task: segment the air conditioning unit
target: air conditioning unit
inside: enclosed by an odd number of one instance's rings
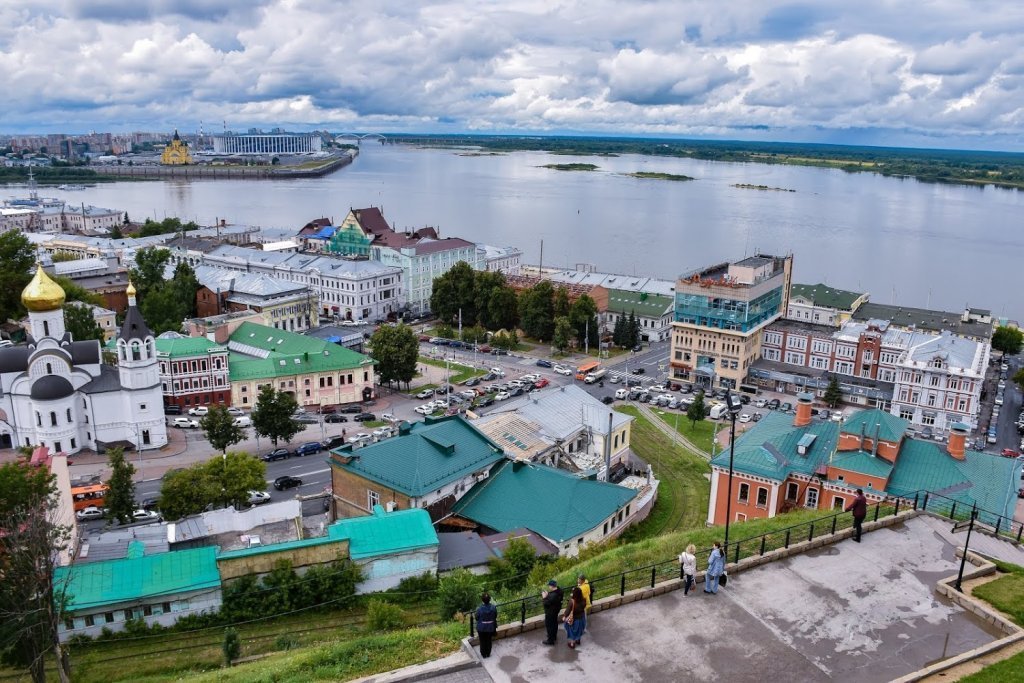
[[[396,503],[392,501],[393,502],[387,502],[385,507],[386,511],[390,513],[394,511],[396,507]]]

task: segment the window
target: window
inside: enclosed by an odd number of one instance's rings
[[[57,417],[55,412],[51,411],[50,414],[50,420],[51,426],[57,426]]]
[[[150,445],[151,441],[150,432],[149,430],[142,430],[141,434],[143,445]]]
[[[380,495],[377,491],[368,490],[368,509],[372,510],[374,506],[379,505],[380,503]]]
[[[58,453],[62,451],[62,446],[60,441],[56,441],[55,443],[54,441],[54,451]]]
[[[789,482],[787,485],[786,496],[786,500],[795,502],[798,498],[799,488],[798,484],[794,482]]]
[[[87,627],[89,627],[94,626],[95,622],[94,617],[93,615],[86,615],[84,618],[86,628]]]
[[[768,504],[768,489],[764,487],[758,487],[757,493],[756,506],[759,508],[767,508]]]
[[[911,408],[900,408],[900,418],[903,419],[913,421],[914,412]]]
[[[72,449],[76,449],[77,448],[76,444],[76,440],[75,438],[71,438],[70,443]]]
[[[921,424],[927,426],[933,426],[935,423],[935,415],[930,413],[922,413]]]
[[[817,488],[808,488],[806,492],[805,507],[812,509],[817,509],[818,505],[818,494],[819,492]]]
[[[48,362],[46,364],[46,373],[49,374],[53,374],[52,368],[52,364]]]
[[[739,484],[738,501],[744,503],[749,502],[749,484],[743,483]]]
[[[836,510],[842,510],[845,508],[846,502],[844,498],[838,496],[834,496],[833,501],[832,508]]]
[[[104,614],[104,616],[105,622],[109,624],[109,623],[113,623],[115,620],[115,616],[113,612],[108,612]]]

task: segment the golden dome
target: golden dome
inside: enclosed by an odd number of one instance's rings
[[[65,292],[57,283],[53,281],[43,269],[41,264],[37,264],[37,270],[34,276],[22,293],[22,302],[29,311],[37,312],[52,311],[60,308],[65,303]]]
[[[129,279],[129,282],[126,291],[126,297],[136,297],[136,289]]]

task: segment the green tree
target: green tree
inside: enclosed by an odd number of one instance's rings
[[[992,337],[991,345],[993,349],[1012,355],[1019,353],[1024,343],[1024,332],[1017,328],[1006,326],[998,326]]]
[[[163,285],[165,281],[165,267],[170,262],[171,252],[167,249],[150,247],[139,250],[135,256],[136,267],[129,270],[129,277],[137,291],[137,297],[140,302],[144,300],[152,290]]]
[[[138,268],[132,271],[132,279],[136,286],[139,309],[153,332],[158,335],[166,331],[181,331],[183,320],[195,315],[195,299],[199,284],[192,267],[185,263],[180,263],[175,267],[173,275],[169,281],[165,281],[163,275],[169,253],[165,248],[148,253],[140,263],[139,256],[150,250],[142,250],[137,257]],[[159,278],[154,282],[153,277]]]
[[[106,507],[106,516],[110,520],[119,522],[123,524],[131,521],[133,512],[135,508],[135,489],[132,477],[135,473],[135,467],[125,458],[124,449],[119,447],[113,447],[108,452],[108,464],[111,474],[107,484],[109,490],[105,497]]]
[[[230,667],[234,661],[239,657],[241,650],[241,643],[239,635],[236,629],[232,627],[227,627],[224,632],[222,649],[226,665]]]
[[[1024,391],[1024,367],[1015,373],[1013,377],[1013,381]]]
[[[831,408],[834,408],[838,405],[842,398],[842,392],[837,378],[832,376],[823,397],[824,402]]]
[[[598,348],[600,340],[596,303],[589,295],[583,294],[574,301],[570,307],[569,318],[580,346],[588,344],[590,348]]]
[[[490,344],[493,347],[512,351],[518,346],[518,339],[515,333],[507,331],[499,331],[491,337]]]
[[[296,400],[291,394],[277,391],[268,383],[262,387],[255,406],[251,414],[252,423],[256,434],[270,439],[276,448],[281,439],[288,443],[302,429],[301,425],[292,418],[298,406]]]
[[[442,619],[447,621],[459,613],[468,613],[476,606],[479,596],[479,579],[465,568],[459,568],[440,579],[438,589],[438,597]]]
[[[461,337],[463,342],[472,343],[483,343],[487,341],[487,332],[484,327],[479,324],[463,329]]]
[[[702,421],[705,417],[705,408],[704,395],[703,390],[695,394],[692,404],[687,408],[686,412],[687,418],[691,420],[692,427],[694,427],[698,421]]]
[[[535,549],[529,542],[523,539],[516,538],[510,541],[503,552],[501,557],[495,557],[490,560],[490,579],[493,590],[516,591],[523,589],[527,584],[531,572],[537,561]]]
[[[505,285],[492,291],[488,306],[488,329],[492,330],[507,329],[514,329],[518,321],[518,296],[511,286]]]
[[[628,322],[628,342],[630,348],[634,348],[641,343],[641,327],[639,319],[636,317],[635,312],[631,311]]]
[[[570,303],[567,288],[560,286],[554,291],[553,300],[553,314],[555,318],[569,316],[570,312]]]
[[[116,224],[109,230],[109,236],[111,239],[115,239],[119,240],[125,238],[121,226]]]
[[[445,273],[435,279],[432,287],[431,304],[431,311],[443,322],[453,325],[458,324],[460,308],[461,309],[463,325],[471,325],[476,323],[475,280],[475,272],[468,263],[461,261],[453,266]]]
[[[552,340],[552,343],[559,352],[564,352],[570,345],[574,337],[574,332],[572,324],[567,316],[560,316],[555,319],[555,323]]]
[[[538,340],[552,340],[554,325],[554,291],[551,282],[544,280],[532,287],[523,291],[520,297],[519,308],[522,329],[526,335]]]
[[[491,312],[490,302],[495,292],[507,286],[505,275],[499,272],[483,271],[474,273],[474,308],[476,312],[476,324],[488,329],[494,329]]]
[[[160,500],[161,512],[169,519],[177,519],[201,512],[210,507],[225,507],[231,505],[239,508],[246,504],[251,490],[263,490],[265,486],[265,463],[243,452],[229,452],[220,457],[165,475],[161,489]]]
[[[0,465],[0,522],[14,514],[16,510],[34,507],[45,501],[54,489],[54,478],[46,467],[32,467],[24,458]]]
[[[11,319],[19,319],[26,313],[21,301],[21,293],[33,276],[31,269],[36,259],[35,248],[25,235],[17,230],[11,230],[0,234],[0,321]]]
[[[616,316],[616,321],[614,326],[612,340],[615,345],[621,347],[625,347],[627,339],[626,328],[627,320],[625,316],[620,314]]]
[[[69,278],[51,274],[51,278],[64,290],[66,302],[77,302],[100,306],[104,303],[101,296],[83,287]]]
[[[71,334],[74,341],[98,340],[103,341],[104,333],[93,316],[92,310],[84,304],[73,302],[64,304],[65,329]]]
[[[370,340],[371,356],[377,363],[375,370],[380,383],[404,382],[407,386],[416,375],[419,349],[418,339],[411,327],[403,324],[397,326],[383,325],[374,332]]]
[[[225,454],[229,447],[242,441],[245,437],[245,432],[243,428],[236,424],[235,419],[223,405],[214,405],[209,407],[208,413],[200,419],[199,424],[211,446]]]
[[[160,510],[166,520],[175,520],[202,512],[217,499],[219,492],[214,490],[215,483],[207,477],[200,464],[167,473],[162,480],[160,495]]]

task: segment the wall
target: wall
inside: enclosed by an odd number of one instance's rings
[[[364,580],[358,586],[356,592],[360,594],[386,590],[397,587],[401,580],[405,578],[419,576],[425,573],[436,574],[438,547],[434,547],[398,554],[361,560],[357,562],[363,570]]]
[[[58,628],[58,636],[62,642],[75,635],[99,636],[104,628],[117,632],[123,631],[126,614],[134,613],[149,625],[160,624],[164,626],[170,626],[183,616],[217,611],[222,604],[220,587],[198,591],[187,591],[171,595],[155,596],[141,600],[112,604],[71,613],[73,628],[69,630],[64,622]],[[93,626],[86,626],[86,620],[91,615],[93,619]],[[143,609],[148,606],[152,613],[146,617]],[[170,607],[170,612],[163,612],[166,606]],[[107,621],[108,613],[114,621]]]
[[[326,541],[321,544],[305,546],[277,551],[269,550],[274,547],[269,545],[267,552],[231,558],[218,558],[217,563],[223,583],[248,574],[264,574],[270,572],[278,561],[289,560],[296,571],[311,566],[325,564],[349,557],[349,539],[343,539],[339,541]]]
[[[781,492],[779,484],[769,479],[740,473],[734,470],[732,489],[732,499],[730,512],[733,523],[739,519],[754,519],[774,517],[777,510],[778,500],[784,493],[784,488]],[[713,505],[709,505],[708,523],[716,525],[725,524],[726,518],[728,484],[728,472],[716,468],[713,472],[711,497]],[[757,506],[758,488],[763,488],[767,490],[765,506]],[[741,484],[747,484],[749,488],[748,500],[744,503],[739,500]],[[737,517],[742,514],[746,517]]]
[[[368,491],[375,491],[379,496],[379,504],[383,506],[390,502],[396,503],[397,509],[409,509],[411,505],[411,498],[377,483],[368,480],[332,464],[331,469],[332,484],[337,518],[346,517],[356,517],[370,514],[371,509],[368,505]]]

